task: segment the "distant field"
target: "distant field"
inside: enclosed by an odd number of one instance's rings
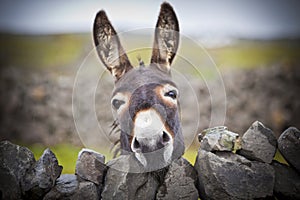
[[[246,68],[265,67],[274,64],[281,63],[294,64],[299,63],[300,59],[300,41],[287,40],[275,41],[246,41],[241,40],[230,46],[217,49],[213,49],[209,50],[209,51],[214,58],[217,64],[221,68]]]
[[[37,36],[5,35],[1,34],[0,39],[1,44],[0,51],[1,59],[0,63],[2,67],[8,65],[18,67],[43,68],[59,67],[64,66],[68,66],[76,63],[85,49],[89,43],[89,38],[85,35],[59,35],[41,36]]]
[[[8,35],[4,34],[0,34],[0,40],[1,44],[0,51],[1,60],[0,62],[1,66],[11,65],[19,67],[47,68],[58,67],[66,67],[78,64],[93,48],[93,43],[91,34],[61,35],[37,36]],[[300,58],[300,40],[262,41],[254,41],[238,40],[231,45],[219,48],[210,49],[206,49],[216,63],[219,68],[249,68],[265,66],[272,64],[285,62],[288,63],[299,62]],[[144,36],[128,35],[121,38],[126,50],[130,50],[143,47],[148,47],[152,45],[152,36]],[[151,49],[139,49],[128,54],[134,66],[138,64],[137,55],[141,56],[143,60],[147,63],[150,57]],[[185,45],[185,40],[182,40],[180,52],[184,52],[185,55],[189,55],[196,58],[200,55],[199,46]]]

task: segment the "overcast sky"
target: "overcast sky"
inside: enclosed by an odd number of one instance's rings
[[[93,21],[96,13],[101,9],[105,10],[117,30],[123,31],[140,28],[153,28],[156,22],[161,0],[151,0],[145,1],[135,0],[121,1],[123,0],[106,1],[100,0],[94,1],[46,0],[6,1],[0,0],[0,31],[5,32],[42,34],[53,33],[91,32]],[[196,0],[198,1],[169,0],[176,12],[180,22],[181,32],[188,35],[205,36],[213,35],[242,37],[251,38],[300,38],[300,1],[294,0],[225,0]]]

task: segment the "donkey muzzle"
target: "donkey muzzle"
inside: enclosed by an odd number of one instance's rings
[[[171,159],[173,148],[173,137],[168,131],[164,124],[165,124],[164,120],[165,118],[160,115],[155,109],[151,108],[150,109],[144,110],[139,111],[136,115],[134,122],[133,137],[131,143],[131,149],[135,154],[137,158],[143,165],[147,165],[147,158],[151,158],[151,160],[156,160],[159,162],[167,163]]]

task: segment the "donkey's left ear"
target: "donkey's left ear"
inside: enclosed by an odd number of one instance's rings
[[[156,26],[155,33],[155,37],[152,55],[151,59],[151,63],[155,63],[162,70],[169,72],[170,70],[170,66],[176,54],[178,48],[179,42],[179,27],[178,20],[174,11],[172,7],[168,2],[164,2],[161,6],[159,17]]]

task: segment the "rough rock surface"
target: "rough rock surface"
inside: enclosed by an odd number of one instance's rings
[[[60,175],[62,170],[62,166],[58,165],[58,161],[56,157],[53,152],[49,149],[46,149],[41,157],[31,168],[26,174],[24,179],[21,183],[22,188],[25,198],[32,199],[41,199],[54,185],[56,180]]]
[[[44,200],[58,200],[56,199],[65,200],[83,200],[81,199],[90,200],[98,200],[100,196],[99,191],[97,187],[94,183],[86,181],[83,181],[79,182],[76,175],[67,174],[63,174],[57,179],[55,187],[50,190],[50,192],[45,195]]]
[[[217,152],[216,154],[199,149],[195,165],[194,166],[198,173],[199,195],[202,200],[211,199],[246,199],[265,198],[273,195],[273,187],[275,179],[275,173],[273,168],[269,165],[265,163],[254,161],[250,161],[243,157],[229,152]]]
[[[88,181],[80,181],[79,184],[78,191],[73,195],[71,199],[74,200],[99,200],[100,198],[100,194],[99,187],[93,183]]]
[[[272,165],[275,171],[275,176],[274,195],[280,200],[293,200],[300,199],[300,175],[292,168],[286,165],[280,163],[276,161],[272,161]]]
[[[75,174],[82,178],[82,179],[90,181],[98,185],[102,185],[103,184],[104,176],[106,171],[105,158],[104,156],[94,151],[86,149],[84,149],[79,152],[78,159],[76,163],[76,167]]]
[[[169,200],[173,199],[182,200],[193,200],[193,199],[197,200],[198,198],[198,192],[196,186],[195,187],[197,180],[197,173],[193,167],[188,161],[183,158],[179,158],[181,159],[176,160],[171,163],[165,176],[165,178],[163,183],[159,188],[156,197],[157,200]]]
[[[299,157],[300,153],[300,132],[297,128],[293,127],[290,127],[282,133],[278,140],[278,148],[281,153],[290,165],[297,169],[298,173],[300,173],[300,161]]]
[[[8,169],[4,167],[0,163],[0,199],[8,199],[8,200],[12,199],[12,200],[21,198],[21,190],[19,187],[19,182],[14,174]]]
[[[200,148],[207,151],[234,151],[240,148],[239,135],[236,133],[227,130],[227,127],[221,126],[217,127],[211,128],[203,130],[198,136],[199,142],[201,143]]]
[[[255,121],[242,137],[241,144],[241,150],[238,151],[238,155],[239,154],[251,160],[254,160],[263,162],[267,163],[271,163],[273,159],[276,152],[277,145],[277,141],[275,136],[273,133],[273,131],[268,128],[266,128],[263,124],[258,121]]]
[[[159,173],[147,172],[142,172],[140,167],[136,160],[132,156],[128,155],[124,155],[117,158],[107,163],[108,168],[105,180],[105,185],[102,194],[102,200],[111,199],[115,200],[132,199],[141,199],[139,200],[148,199],[155,199],[156,191],[158,187],[159,183]],[[163,171],[160,173],[164,173]]]
[[[76,175],[67,174],[63,174],[56,180],[56,184],[54,188],[51,189],[49,193],[48,192],[44,198],[45,200],[56,199],[67,199],[71,197],[76,191],[78,188],[78,183]]]
[[[29,149],[11,143],[7,141],[2,141],[0,144],[0,193],[2,199],[21,199],[22,192],[21,191],[20,185],[24,177],[27,170],[31,168],[35,161],[33,153]]]

